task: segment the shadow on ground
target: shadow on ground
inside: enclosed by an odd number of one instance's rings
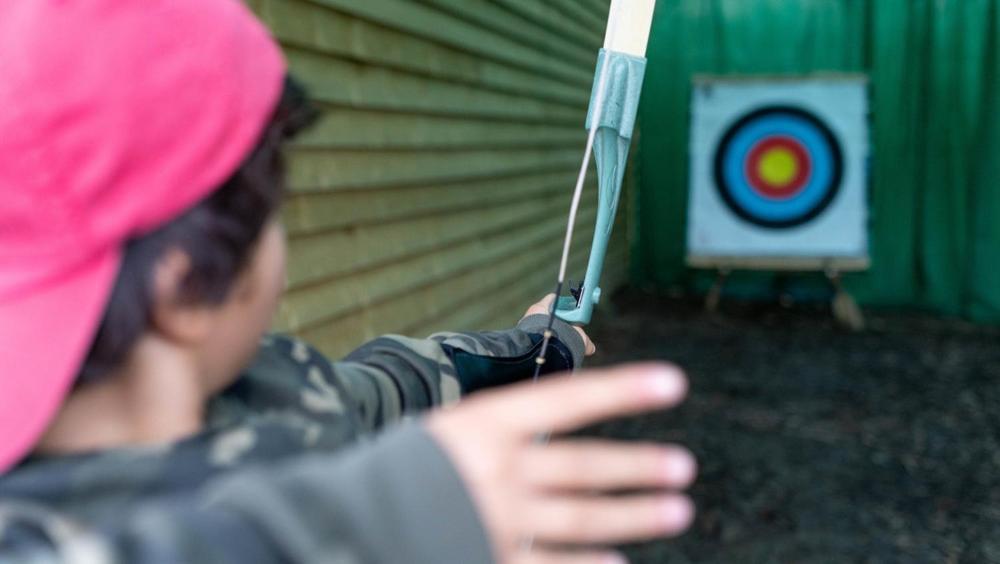
[[[779,562],[1000,562],[1000,331],[915,314],[873,314],[868,332],[854,334],[837,329],[824,308],[724,304],[722,314],[707,315],[697,303],[631,292],[622,293],[591,332],[601,351],[596,364],[642,359],[668,359],[686,367],[692,382],[692,396],[682,409],[607,425],[600,433],[629,438],[676,441],[688,445],[701,460],[701,479],[692,492],[701,511],[695,527],[681,539],[629,548],[632,563],[691,562],[736,563]]]

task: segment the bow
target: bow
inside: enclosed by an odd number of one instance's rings
[[[543,343],[536,364],[534,379],[538,380],[553,333],[555,317],[580,326],[590,323],[594,307],[601,298],[600,279],[617,209],[629,151],[635,125],[646,65],[646,52],[656,0],[612,0],[604,48],[600,50],[586,125],[588,135],[583,159],[571,203],[555,292],[557,297],[550,310],[548,327],[543,336]],[[585,279],[579,288],[571,289],[572,297],[562,295],[578,210],[591,159],[596,157],[598,174],[598,214]]]
[[[656,0],[612,0],[604,48],[600,50],[586,125],[588,137],[571,204],[555,291],[556,298],[550,310],[548,324],[534,371],[534,381],[539,379],[553,333],[554,322],[557,317],[572,324],[585,325],[590,322],[594,307],[601,298],[600,279],[616,212],[636,119],[646,64],[645,56]],[[575,223],[590,163],[596,157],[598,173],[598,214],[585,279],[579,288],[571,289],[572,297],[562,297]],[[533,551],[534,537],[524,539],[522,548],[525,553]],[[535,439],[540,443],[547,443],[550,437],[546,434]]]

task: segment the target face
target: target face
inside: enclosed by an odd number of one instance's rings
[[[827,210],[837,197],[844,174],[843,152],[836,138],[825,124],[809,112],[790,106],[768,106],[751,112],[739,119],[727,130],[717,148],[714,159],[715,184],[721,198],[733,213],[747,222],[769,229],[788,229],[808,223]]]
[[[868,84],[866,77],[840,75],[833,77],[697,77],[693,83],[689,148],[690,164],[687,233],[688,263],[694,265],[768,264],[821,265],[868,264],[868,221],[867,174],[870,150]]]

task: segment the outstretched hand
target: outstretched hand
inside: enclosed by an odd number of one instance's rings
[[[696,477],[696,462],[688,450],[675,446],[582,439],[563,439],[540,445],[534,438],[545,433],[564,433],[604,420],[677,405],[686,396],[687,382],[678,369],[660,364],[641,364],[585,372],[573,377],[556,378],[536,384],[526,384],[474,396],[450,410],[436,412],[426,421],[431,433],[449,455],[464,480],[478,508],[498,561],[507,564],[604,563],[625,562],[613,552],[586,550],[579,552],[556,551],[552,546],[590,546],[631,542],[680,534],[690,525],[695,511],[689,498],[676,492],[688,487]],[[524,551],[526,541],[535,541],[535,550]],[[614,495],[637,490],[645,493]]]

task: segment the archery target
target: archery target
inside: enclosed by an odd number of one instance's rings
[[[834,135],[819,119],[804,110],[787,106],[772,106],[751,112],[729,128],[716,150],[714,161],[715,187],[732,212],[750,223],[767,228],[786,228],[805,224],[822,213],[836,197],[843,174],[842,152]]]
[[[699,81],[694,90],[691,144],[692,168],[688,242],[690,255],[702,257],[867,257],[867,218],[865,169],[868,149],[866,85],[864,79],[840,80]]]

